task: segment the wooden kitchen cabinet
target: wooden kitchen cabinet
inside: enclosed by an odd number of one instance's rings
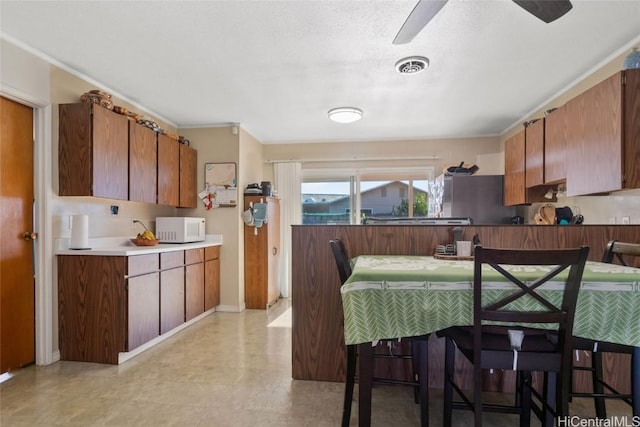
[[[568,123],[573,120],[574,115],[569,113],[572,109],[570,102],[556,109],[545,118],[544,141],[544,182],[550,184],[557,184],[566,180],[566,157],[565,159],[566,144],[568,137]]]
[[[545,144],[544,135],[545,137],[545,118],[536,121],[525,128],[525,187],[529,188],[544,184]]]
[[[205,312],[220,305],[220,246],[211,246],[205,248],[205,261],[204,284]]]
[[[265,309],[279,298],[279,270],[280,248],[280,224],[279,199],[265,196],[244,196],[244,210],[249,209],[250,204],[263,202],[267,204],[267,222],[258,228],[245,225],[244,235],[245,275],[245,303],[247,309]]]
[[[178,206],[179,202],[179,189],[180,183],[179,179],[180,163],[180,155],[179,142],[168,137],[162,134],[158,134],[158,165],[157,169],[158,183],[158,188],[157,203],[163,205]]]
[[[185,283],[184,257],[185,251],[173,251],[173,252],[160,253],[160,333],[163,334],[171,330],[185,322],[185,293],[184,289]]]
[[[155,339],[219,304],[219,245],[201,248],[128,256],[78,255],[58,255],[58,291],[59,345],[62,360],[115,364],[119,363],[119,353],[129,352]],[[193,311],[185,312],[186,307],[196,307]]]
[[[188,208],[197,208],[197,151],[194,149],[184,144],[179,144],[179,207]]]
[[[128,340],[127,351],[130,351],[155,338],[159,335],[159,329],[160,287],[159,288],[160,277],[158,272],[156,272],[134,277],[130,277],[127,284],[128,304]]]
[[[505,141],[505,165],[504,188],[504,204],[508,206],[525,204],[527,202],[526,198],[525,181],[525,131],[523,130]]]
[[[572,159],[567,164],[567,196],[573,196],[602,193],[631,188],[640,188],[640,173],[637,163],[640,158],[640,76],[640,69],[632,69],[619,72],[576,97],[571,101],[577,117],[571,121],[566,150],[567,159]]]
[[[100,363],[118,364],[118,353],[129,351],[158,336],[158,320],[157,311],[159,306],[158,291],[157,254],[127,257],[113,256],[58,256],[58,267],[59,346],[62,360],[85,361]]]
[[[156,203],[157,199],[157,133],[149,128],[131,121],[129,123],[129,200],[134,201],[150,203]]]
[[[204,248],[185,250],[185,317],[187,322],[204,312],[205,290],[205,277],[204,254]]]
[[[126,116],[115,113],[94,103],[85,102],[81,103],[59,105],[59,149],[58,153],[59,169],[59,196],[91,196],[124,200],[128,200],[129,179],[128,120]]]

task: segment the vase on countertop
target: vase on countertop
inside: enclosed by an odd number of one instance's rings
[[[625,58],[624,65],[624,69],[636,69],[640,68],[640,53],[637,48],[633,48],[632,52]]]

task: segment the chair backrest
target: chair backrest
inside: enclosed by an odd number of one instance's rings
[[[476,246],[475,251],[474,280],[474,326],[480,327],[483,321],[515,323],[557,323],[562,338],[567,333],[569,338],[572,332],[575,308],[583,272],[589,250],[588,246],[575,249],[524,250],[520,249],[495,249]],[[484,278],[492,269],[499,273],[500,279],[516,284],[517,288],[497,301],[485,303],[482,297]],[[555,283],[562,282],[565,287],[559,304],[539,292],[539,287],[552,279]],[[539,270],[532,266],[543,266]],[[483,271],[483,267],[491,267]]]
[[[345,249],[342,241],[337,238],[330,240],[330,244],[336,263],[341,282],[343,285],[352,272],[350,262]]]
[[[628,243],[615,240],[610,240],[607,245],[603,255],[602,262],[607,263],[613,263],[615,258],[624,266],[628,265],[624,257],[640,257],[640,243]]]

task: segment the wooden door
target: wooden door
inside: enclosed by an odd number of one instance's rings
[[[565,148],[567,139],[567,122],[568,124],[567,106],[563,105],[549,115],[545,120],[544,155],[544,177],[545,183],[557,183],[566,180]]]
[[[205,248],[205,295],[205,311],[209,310],[219,305],[220,305],[220,261],[219,257],[220,251],[220,246],[211,246]]]
[[[268,240],[267,244],[268,258],[268,272],[267,295],[267,304],[271,304],[280,297],[280,293],[280,270],[279,266],[280,262],[280,207],[279,200],[274,198],[268,198]]]
[[[544,184],[544,166],[545,162],[544,155],[544,149],[545,119],[543,118],[528,126],[525,131],[525,150],[526,176],[525,180],[527,189],[528,188]]]
[[[164,334],[185,322],[185,305],[184,282],[184,267],[180,267],[160,272],[160,333]]]
[[[128,162],[129,158],[128,149],[128,120],[126,116],[118,114],[104,108],[93,105],[93,157],[92,161],[93,175],[93,196],[124,200],[128,200]]]
[[[128,283],[128,343],[127,350],[130,351],[151,340],[159,336],[160,314],[160,276],[158,272],[148,274],[129,278]]]
[[[571,133],[576,138],[571,140],[567,148],[567,196],[585,195],[620,190],[622,186],[622,102],[622,73],[617,73],[573,99],[568,106],[572,108],[578,107],[579,115],[578,122],[573,125],[579,128]]]
[[[504,203],[506,206],[526,204],[525,183],[525,135],[523,130],[517,134],[505,141],[505,166],[504,189]]]
[[[130,122],[129,125],[129,200],[156,204],[157,199],[157,141],[156,132],[146,127],[136,123]]]
[[[35,333],[34,246],[32,240],[25,240],[23,233],[32,233],[34,224],[33,211],[34,194],[33,189],[33,109],[4,98],[0,98],[1,125],[0,148],[0,339],[0,373],[35,362]]]
[[[183,144],[179,144],[180,162],[180,168],[179,179],[180,183],[179,188],[179,207],[192,208],[197,208],[197,151],[189,146]]]
[[[174,206],[178,206],[179,202],[179,143],[160,133],[158,136],[158,204]]]

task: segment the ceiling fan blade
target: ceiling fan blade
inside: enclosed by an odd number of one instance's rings
[[[413,40],[416,35],[422,30],[447,2],[449,0],[419,0],[417,4],[412,11],[397,34],[393,41],[393,44],[406,44]]]
[[[540,19],[546,23],[552,22],[561,17],[573,8],[570,0],[512,0],[517,4],[528,12]]]

